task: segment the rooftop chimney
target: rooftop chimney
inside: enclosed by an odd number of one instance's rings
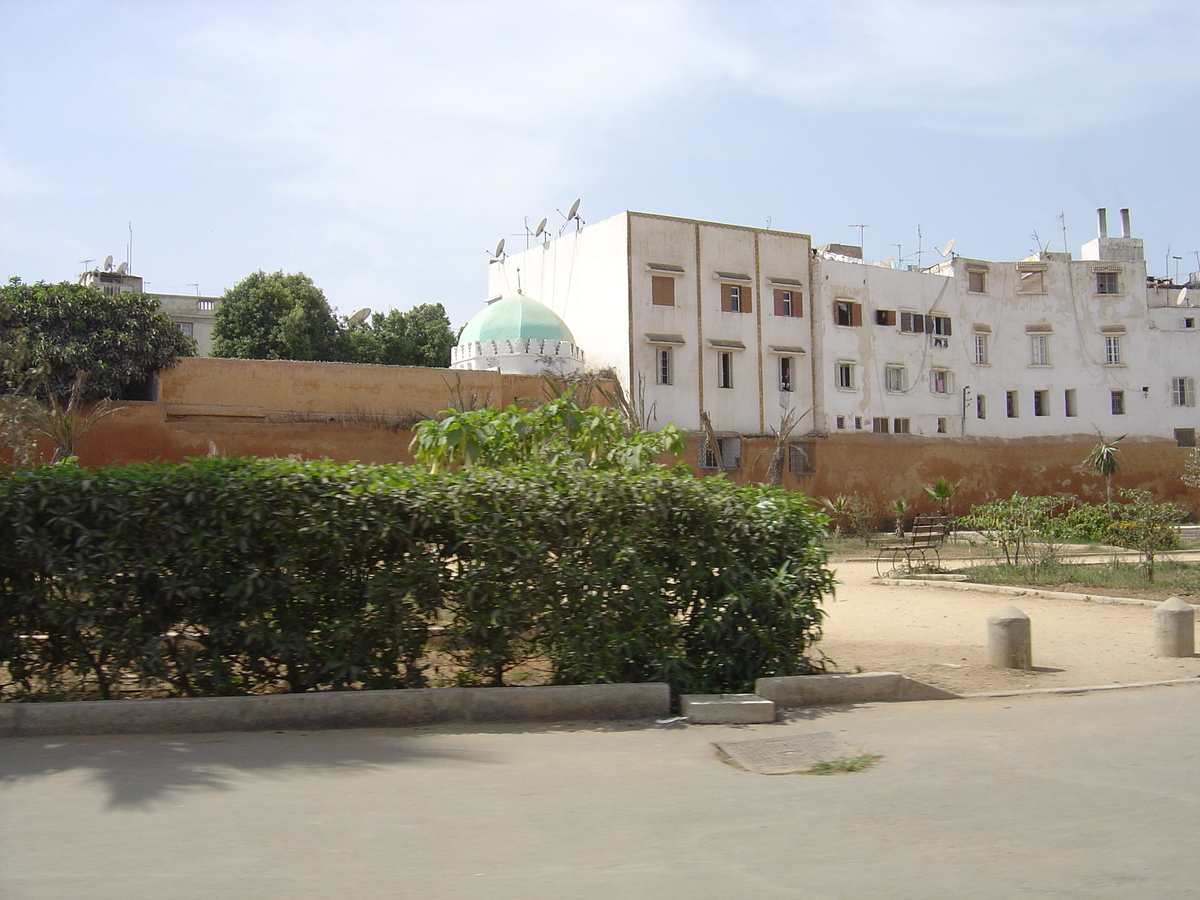
[[[1098,228],[1098,236],[1101,238],[1107,238],[1107,212],[1106,208],[1097,208]]]
[[[1120,210],[1121,222],[1121,235],[1123,238],[1127,238],[1131,237],[1131,228],[1128,208],[1124,208]]]

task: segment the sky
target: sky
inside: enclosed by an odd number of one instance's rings
[[[932,263],[951,237],[962,256],[1013,261],[1046,246],[1074,251],[1096,235],[1096,208],[1109,208],[1110,234],[1119,234],[1118,208],[1130,208],[1133,235],[1144,239],[1150,275],[1185,276],[1199,269],[1200,1],[1079,2],[678,0],[515,2],[272,2],[268,0],[0,0],[0,279],[70,281],[111,254],[144,278],[150,292],[219,295],[255,270],[307,273],[341,314],[441,302],[458,327],[485,303],[488,254],[502,237],[519,250],[542,216],[556,234],[576,197],[585,223],[628,210],[809,233],[816,244],[863,242],[867,258]]]

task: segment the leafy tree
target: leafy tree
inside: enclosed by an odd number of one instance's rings
[[[451,348],[455,345],[456,338],[442,304],[423,304],[406,311],[396,310],[373,314],[368,322],[351,325],[347,320],[342,326],[340,355],[341,361],[365,364],[415,366],[444,368],[450,365]]]
[[[171,367],[181,357],[195,354],[195,344],[160,310],[157,298],[146,294],[125,292],[109,295],[96,289],[67,282],[26,284],[14,277],[0,291],[0,301],[8,311],[0,326],[0,344],[7,358],[4,391],[26,396],[35,391],[44,402],[53,399],[67,405],[75,392],[81,402],[118,397],[141,384],[159,370]],[[36,380],[23,379],[11,368],[14,364],[39,371]],[[86,374],[84,388],[75,386],[81,372]],[[14,352],[24,358],[25,363],[14,363]]]
[[[1112,520],[1106,534],[1108,541],[1117,546],[1137,550],[1146,568],[1147,580],[1153,583],[1156,552],[1172,549],[1178,545],[1174,526],[1187,515],[1183,509],[1170,502],[1157,503],[1149,491],[1121,490],[1119,494],[1123,502],[1112,509]]]
[[[286,274],[280,271],[268,275],[261,270],[250,275],[224,293],[215,315],[213,355],[219,357],[321,361],[340,361],[339,330],[337,321],[322,291],[304,273]]]
[[[496,467],[526,463],[540,463],[553,468],[587,468],[642,472],[656,467],[658,457],[665,453],[682,454],[685,444],[682,433],[672,424],[656,432],[630,429],[618,411],[599,407],[582,408],[569,393],[528,410],[511,405],[503,409],[442,410],[442,418],[419,422],[410,448],[417,460],[435,472],[444,469],[477,466]]]

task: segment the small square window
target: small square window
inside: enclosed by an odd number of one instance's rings
[[[948,421],[946,417],[937,417],[937,433],[942,434],[946,434],[947,432]]]
[[[741,457],[740,459],[741,441],[740,437],[717,438],[718,450],[723,468],[729,470],[740,468]],[[698,467],[702,469],[718,469],[717,459],[708,440],[703,438],[699,444]]]
[[[876,312],[876,324],[883,326],[894,326],[896,323],[896,314],[894,310],[877,309]]]
[[[856,430],[862,430],[863,426],[863,418],[860,416],[856,416],[854,420]]]
[[[872,429],[873,433],[880,433],[884,434],[889,433],[889,419],[885,417],[874,417],[872,420]]]
[[[839,390],[854,390],[854,364],[845,362],[839,362],[836,369],[837,381],[837,386]]]
[[[968,291],[974,293],[986,293],[986,272],[979,270],[968,270]]]
[[[1110,394],[1111,411],[1112,415],[1125,415],[1125,392],[1122,390],[1112,390]]]
[[[812,445],[804,442],[797,442],[789,445],[788,459],[789,463],[789,473],[797,475],[812,475],[815,471],[812,461]]]
[[[1007,391],[1006,396],[1007,418],[1019,418],[1019,401],[1018,392],[1014,391]]]
[[[675,278],[668,276],[652,276],[652,304],[660,306],[675,306]]]
[[[782,317],[802,317],[803,311],[802,294],[798,291],[776,289],[774,293],[775,309],[775,315]]]
[[[937,394],[948,394],[953,390],[952,383],[952,375],[948,370],[940,369],[932,369],[930,375],[930,391]]]
[[[910,420],[907,418],[895,418],[893,421],[893,433],[898,434],[906,434],[910,433]]]
[[[1179,447],[1196,447],[1196,433],[1194,428],[1178,428],[1174,430],[1174,437]]]
[[[1064,392],[1064,413],[1066,417],[1077,417],[1077,393],[1075,389],[1066,389]]]
[[[1035,417],[1043,417],[1049,415],[1049,392],[1046,390],[1037,390],[1033,392],[1034,410]]]
[[[903,333],[925,333],[925,318],[922,314],[905,311],[900,311],[900,331]]]
[[[1039,294],[1044,293],[1044,271],[1039,269],[1037,270],[1019,270],[1018,294]]]
[[[1030,336],[1031,340],[1031,365],[1036,366],[1046,366],[1050,365],[1049,352],[1049,335],[1043,334],[1034,334]]]
[[[721,283],[721,307],[722,311],[746,313],[752,312],[751,289],[749,285]]]
[[[834,307],[835,321],[838,326],[849,327],[857,327],[862,325],[862,309],[861,304],[848,300],[837,300]]]
[[[187,322],[181,322],[177,324],[181,332],[188,337],[193,337],[194,328],[193,327],[193,323]]]
[[[1117,272],[1096,272],[1096,294],[1115,294],[1119,293],[1119,281]]]
[[[905,367],[901,366],[887,366],[885,370],[886,382],[886,388],[889,392],[900,393],[907,391],[908,385],[907,372]]]
[[[840,415],[836,417],[836,427],[839,429],[845,429],[845,417]]]
[[[1195,394],[1195,382],[1193,377],[1177,377],[1172,379],[1172,405],[1179,407],[1192,407],[1196,405]]]
[[[1194,317],[1184,317],[1182,323],[1182,327],[1185,329],[1194,329],[1196,326]]]

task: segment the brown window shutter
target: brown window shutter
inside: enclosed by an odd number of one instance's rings
[[[945,336],[951,336],[952,332],[951,323],[951,319],[947,316],[944,320]]]
[[[732,311],[732,300],[731,285],[727,284],[721,284],[721,307],[722,311]]]
[[[792,312],[794,317],[803,317],[803,294],[799,291],[793,291],[792,298]]]
[[[775,288],[774,293],[774,314],[777,316],[781,316],[785,315],[783,297],[784,291]]]
[[[667,276],[652,276],[652,305],[675,306],[675,278]]]
[[[913,324],[913,331],[916,333],[925,333],[925,317],[919,314],[914,314],[912,318]]]
[[[862,306],[858,303],[851,303],[851,324],[854,326],[862,326]]]
[[[741,299],[740,312],[749,313],[753,311],[753,292],[751,287],[747,285],[743,285],[741,289]]]
[[[933,317],[927,314],[924,318],[924,327],[925,333],[930,334],[934,333],[934,328]]]

